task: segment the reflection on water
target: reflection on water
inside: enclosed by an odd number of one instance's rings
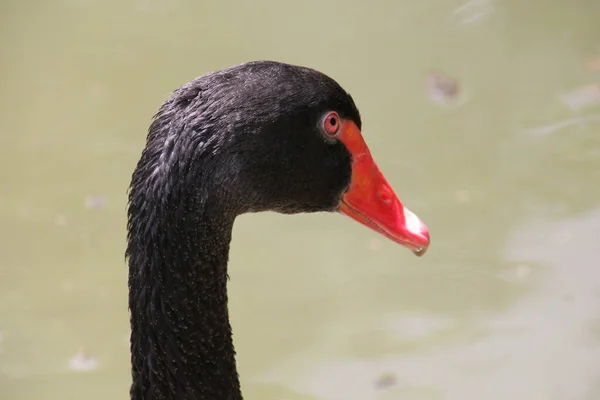
[[[241,379],[247,399],[329,400],[378,399],[455,399],[594,400],[600,397],[599,255],[594,246],[600,236],[600,138],[599,100],[600,5],[597,1],[429,0],[418,2],[298,2],[291,5],[267,0],[226,6],[181,0],[85,1],[4,1],[0,15],[0,146],[0,247],[0,399],[127,398],[129,370],[126,268],[124,261],[125,189],[142,147],[151,115],[173,88],[202,73],[247,60],[267,58],[313,66],[335,77],[351,92],[363,114],[365,137],[380,167],[404,202],[428,224],[434,241],[422,259],[337,215],[284,216],[268,214],[242,216],[235,225],[230,268],[230,307]]]
[[[389,398],[462,400],[483,398],[492,400],[515,399],[543,400],[556,399],[597,399],[600,382],[600,345],[597,328],[600,318],[600,249],[596,246],[600,233],[600,209],[576,217],[553,222],[525,221],[509,236],[505,257],[516,262],[515,280],[536,281],[529,294],[519,299],[504,312],[481,317],[460,327],[461,332],[452,339],[431,341],[416,352],[412,350],[367,360],[348,357],[321,357],[323,349],[311,349],[310,355],[304,354],[294,356],[265,374],[260,380],[279,382],[289,382],[290,386],[319,398],[335,400],[365,400],[378,398],[376,377],[383,372],[396,377],[398,382]],[[420,317],[401,315],[384,317],[378,328],[387,328],[390,335],[402,335],[404,341],[426,342],[427,338],[457,327],[457,323],[444,317]],[[343,338],[360,334],[359,329],[378,330],[376,323],[361,326],[356,329],[330,329],[330,342],[323,342],[324,347],[330,348]],[[526,264],[538,265],[532,272],[524,274]],[[392,327],[388,325],[389,320],[396,320]]]

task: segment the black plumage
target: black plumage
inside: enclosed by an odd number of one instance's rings
[[[150,127],[145,148],[133,174],[129,192],[127,254],[129,269],[129,306],[131,314],[131,351],[132,373],[131,399],[140,400],[171,399],[236,400],[241,398],[227,305],[227,263],[232,227],[236,216],[243,213],[269,210],[284,213],[334,211],[351,179],[351,155],[342,143],[323,134],[320,122],[325,112],[336,111],[344,120],[351,120],[360,128],[360,115],[351,97],[334,80],[315,70],[275,62],[259,61],[240,65],[204,75],[178,88],[160,109]]]

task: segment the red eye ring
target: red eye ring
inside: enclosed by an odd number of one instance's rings
[[[329,136],[336,136],[340,129],[341,124],[339,115],[335,112],[329,112],[324,116],[322,124],[323,126],[323,131]]]

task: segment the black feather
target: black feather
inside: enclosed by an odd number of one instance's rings
[[[241,398],[227,305],[227,265],[232,226],[236,216],[244,213],[270,210],[285,213],[333,211],[351,179],[351,156],[342,143],[325,139],[319,128],[320,117],[330,109],[361,126],[360,115],[351,97],[334,80],[315,70],[275,62],[259,61],[236,66],[202,76],[178,88],[161,107],[149,129],[146,145],[132,177],[129,193],[127,251],[129,270],[129,306],[131,314],[131,338],[132,384],[129,396],[136,400],[188,399],[201,400],[237,400]]]

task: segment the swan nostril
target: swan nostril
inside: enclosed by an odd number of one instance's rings
[[[384,203],[389,204],[391,203],[393,199],[393,194],[387,189],[383,189],[385,190],[381,190],[378,194],[379,197]]]

